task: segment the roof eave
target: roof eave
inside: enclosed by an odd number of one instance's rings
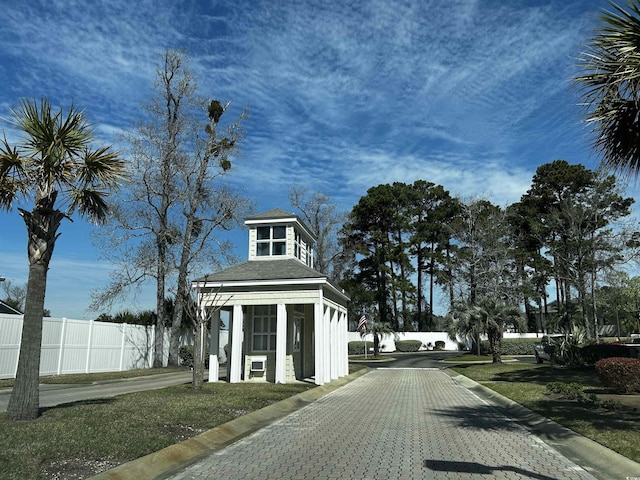
[[[246,287],[263,287],[276,286],[299,285],[312,285],[325,286],[346,301],[350,301],[350,298],[342,291],[336,287],[325,277],[319,277],[315,278],[283,279],[253,280],[210,280],[204,279],[192,281],[192,288],[214,288],[235,287],[239,288]]]

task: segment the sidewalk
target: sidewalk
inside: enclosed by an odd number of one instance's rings
[[[40,384],[40,407],[50,407],[73,402],[112,397],[123,394],[147,390],[158,389],[190,382],[193,378],[190,371],[144,376],[125,379],[100,382],[88,385]],[[2,389],[0,393],[0,412],[6,412],[12,389]]]
[[[372,371],[312,403],[241,440],[214,453],[171,478],[175,480],[219,478],[232,479],[463,479],[491,478],[512,479],[530,478],[540,480],[566,479],[587,480],[625,477],[596,476],[565,457],[450,376],[442,371],[411,369],[399,370],[382,369]],[[626,476],[640,475],[640,471],[629,471]]]
[[[195,437],[97,475],[96,479],[118,479],[171,478],[175,480],[216,478],[261,479],[424,479],[473,479],[482,478],[551,480],[555,479],[612,480],[640,477],[640,465],[536,414],[463,376],[447,370],[411,368],[364,370],[264,408]],[[41,396],[45,404],[57,404],[173,385],[191,381],[191,372],[149,376],[85,386],[41,385]],[[0,391],[0,409],[4,398],[8,401],[10,390]]]

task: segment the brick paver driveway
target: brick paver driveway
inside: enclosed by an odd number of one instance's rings
[[[300,410],[214,454],[172,478],[177,479],[373,479],[534,479],[538,480],[573,479],[594,480],[593,476],[564,457],[516,423],[503,415],[441,371],[418,369],[380,369],[369,373]]]

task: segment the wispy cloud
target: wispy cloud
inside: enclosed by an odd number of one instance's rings
[[[311,0],[302,2],[161,0],[90,2],[75,0],[54,3],[43,0],[5,4],[0,39],[4,47],[0,57],[0,117],[22,97],[46,97],[65,107],[72,101],[86,110],[101,140],[123,149],[119,139],[140,117],[140,104],[151,96],[159,52],[167,48],[186,48],[202,94],[232,101],[231,117],[247,106],[250,115],[244,123],[246,134],[229,180],[250,195],[260,209],[288,206],[288,188],[295,183],[332,195],[346,211],[372,186],[399,181],[409,183],[421,178],[442,185],[455,196],[487,195],[500,206],[517,200],[527,189],[537,166],[560,157],[594,167],[598,160],[589,154],[587,133],[579,121],[576,94],[569,79],[576,73],[575,60],[594,26],[597,9],[607,5],[605,0],[570,0],[562,2],[452,0],[344,1]],[[61,281],[68,285],[91,282],[81,266],[72,263],[60,268],[71,273]],[[69,250],[57,247],[53,262],[74,260]],[[22,231],[21,221],[8,223],[0,212],[2,226]],[[12,246],[22,234],[6,237]],[[4,265],[6,244],[0,244]]]

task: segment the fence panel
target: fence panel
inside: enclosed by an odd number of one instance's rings
[[[0,378],[14,378],[17,370],[17,361],[21,342],[22,324],[22,317],[13,315],[0,315]]]
[[[40,369],[40,375],[46,375],[117,371],[151,367],[154,348],[154,327],[46,317],[43,321],[43,330]],[[23,319],[21,315],[0,315],[0,378],[14,378],[16,373],[20,347]],[[165,366],[167,362],[169,343],[169,332],[165,332],[164,347]]]
[[[154,327],[148,327],[140,325],[128,325],[124,324],[121,330],[123,349],[121,360],[121,370],[126,370],[142,368],[151,368],[153,360],[152,355],[154,347]]]

